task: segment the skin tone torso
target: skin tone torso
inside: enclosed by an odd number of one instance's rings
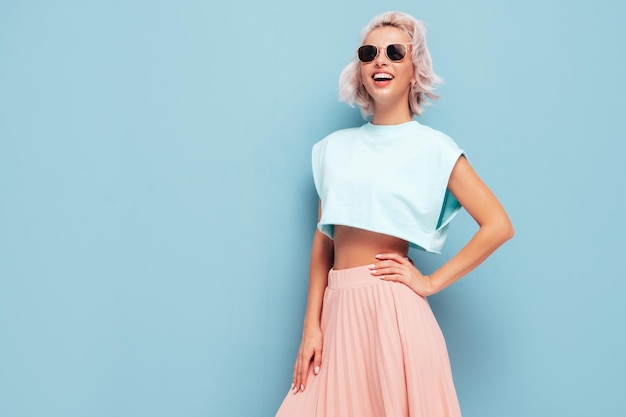
[[[355,228],[336,225],[334,228],[334,263],[333,268],[337,270],[376,263],[377,261],[376,255],[383,253],[396,253],[403,257],[407,256],[409,247],[408,242],[396,237]]]

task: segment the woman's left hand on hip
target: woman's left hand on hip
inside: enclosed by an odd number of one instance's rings
[[[370,273],[378,277],[382,280],[399,282],[405,284],[420,296],[425,297],[434,293],[429,276],[423,274],[412,264],[411,260],[396,253],[382,253],[375,256],[379,260],[374,264],[370,265]]]

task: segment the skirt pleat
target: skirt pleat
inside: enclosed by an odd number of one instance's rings
[[[296,394],[288,393],[275,417],[457,417],[461,415],[454,387],[445,341],[427,300],[414,292],[404,284],[382,280],[371,275],[367,266],[331,271],[324,298],[321,325],[323,336],[322,365],[318,376],[310,368],[305,391]]]

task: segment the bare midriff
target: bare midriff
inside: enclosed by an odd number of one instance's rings
[[[381,253],[396,253],[402,256],[407,256],[409,247],[408,242],[399,238],[383,234],[346,226],[334,225],[334,262],[333,269],[337,270],[372,264],[378,261],[374,256]]]

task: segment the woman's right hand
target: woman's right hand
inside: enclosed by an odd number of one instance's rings
[[[294,394],[305,390],[310,367],[313,366],[313,371],[316,376],[319,372],[321,367],[322,347],[322,332],[318,325],[313,327],[304,329],[301,343],[294,367],[292,390]]]

